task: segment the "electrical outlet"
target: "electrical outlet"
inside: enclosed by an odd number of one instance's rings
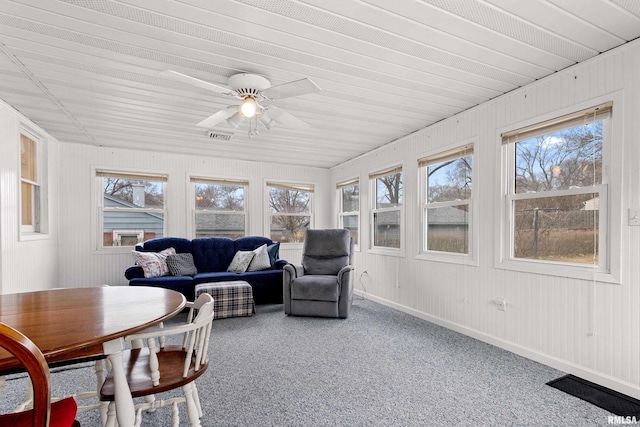
[[[495,303],[498,310],[501,311],[506,311],[506,307],[507,303],[506,300],[502,299],[503,298],[499,298],[493,301]]]

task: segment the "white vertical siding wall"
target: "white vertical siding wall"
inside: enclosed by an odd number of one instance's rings
[[[362,279],[369,297],[555,367],[640,398],[640,227],[627,226],[627,208],[640,206],[640,81],[637,74],[640,69],[640,42],[634,42],[462,113],[333,169],[331,190],[335,192],[335,184],[358,175],[361,183],[361,250],[356,255],[356,276],[366,270],[369,276]],[[620,283],[616,284],[498,269],[500,222],[501,143],[499,129],[614,93],[623,101],[614,105],[615,122],[619,129],[614,130],[615,140],[611,141],[612,178],[620,181],[611,186],[618,192],[609,196],[618,206],[611,212],[619,214],[611,219],[614,233],[619,234],[621,256],[611,262],[620,265]],[[474,201],[479,207],[479,241],[478,266],[464,265],[416,259],[421,237],[417,161],[424,153],[467,141],[475,142],[474,170],[478,171],[473,184]],[[405,254],[402,258],[369,253],[369,197],[368,174],[387,165],[392,161],[404,165]],[[499,297],[507,299],[507,311],[498,311],[493,301]],[[356,290],[363,290],[357,279]]]
[[[62,257],[60,261],[60,282],[69,287],[92,286],[103,284],[122,285],[127,283],[124,274],[125,269],[132,264],[130,249],[111,251],[96,251],[96,197],[102,196],[97,191],[93,174],[96,168],[165,173],[169,176],[166,186],[165,199],[166,203],[165,236],[187,237],[187,224],[191,219],[191,209],[188,199],[189,175],[245,179],[249,181],[248,202],[248,234],[269,236],[269,227],[263,214],[266,210],[265,185],[267,180],[313,183],[317,192],[314,206],[316,227],[327,226],[331,221],[331,206],[322,202],[321,194],[326,194],[329,181],[329,171],[325,169],[278,165],[162,153],[154,153],[124,149],[116,149],[61,143],[61,167],[64,172],[60,178],[62,212],[60,219]],[[280,256],[292,262],[299,261],[300,249],[289,245],[281,245]]]
[[[13,293],[51,288],[58,285],[57,277],[58,265],[58,232],[57,228],[58,190],[57,182],[58,172],[58,142],[8,105],[0,101],[0,293]],[[20,200],[19,196],[20,186],[20,136],[21,125],[27,126],[43,139],[43,143],[48,154],[48,162],[43,169],[47,172],[46,182],[48,195],[48,232],[41,237],[28,240],[20,240]]]

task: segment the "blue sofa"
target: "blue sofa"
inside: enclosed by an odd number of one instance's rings
[[[151,286],[171,289],[181,292],[188,300],[193,301],[195,296],[195,288],[196,284],[225,281],[242,280],[251,283],[255,304],[281,304],[283,300],[283,268],[287,261],[279,259],[279,244],[265,237],[257,236],[248,236],[233,240],[228,238],[212,237],[197,238],[192,240],[181,238],[168,237],[152,239],[137,245],[135,250],[145,252],[158,252],[173,247],[177,253],[191,253],[198,273],[192,276],[176,276],[168,275],[156,277],[145,277],[143,269],[138,265],[130,266],[125,272],[125,276],[129,281],[129,286]],[[257,271],[249,271],[241,273],[227,272],[228,267],[237,251],[251,251],[265,244],[276,246],[271,247],[271,268]]]

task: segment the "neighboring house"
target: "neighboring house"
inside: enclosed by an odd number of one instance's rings
[[[197,211],[195,216],[196,230],[196,237],[205,237],[209,236],[226,237],[234,239],[245,235],[245,215],[234,213],[225,213],[215,212]]]
[[[468,213],[461,209],[454,207],[442,207],[444,208],[433,209],[429,210],[428,227],[428,234],[432,237],[437,237],[447,235],[453,232],[458,235],[461,231],[468,232]]]
[[[103,232],[104,246],[131,246],[154,237],[163,237],[164,218],[161,214],[146,212],[136,212],[127,210],[121,211],[105,210],[103,217]],[[139,208],[139,206],[110,195],[104,194],[104,208]]]

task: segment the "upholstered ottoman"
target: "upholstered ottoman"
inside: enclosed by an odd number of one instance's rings
[[[195,286],[195,295],[196,299],[201,293],[208,293],[214,298],[214,319],[231,317],[252,316],[255,312],[255,305],[251,286],[247,281],[228,281],[204,283]]]

